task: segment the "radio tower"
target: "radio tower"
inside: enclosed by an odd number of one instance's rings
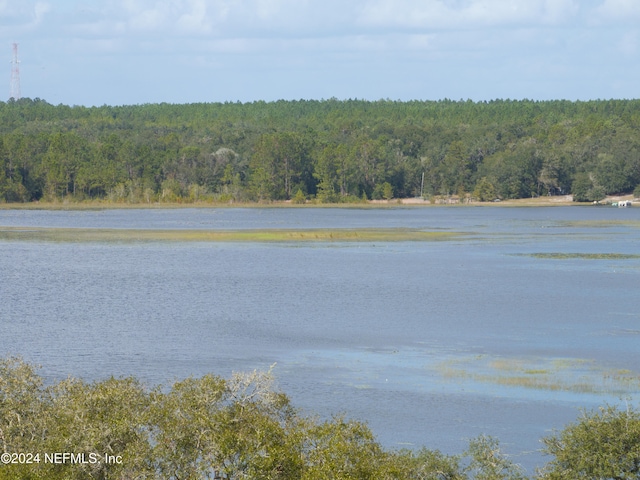
[[[11,74],[11,79],[10,90],[11,88],[10,98],[17,100],[21,99],[20,84],[20,75],[18,53],[18,43],[13,43],[13,54]]]

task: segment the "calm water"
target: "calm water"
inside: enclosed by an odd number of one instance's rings
[[[73,375],[95,380],[112,375],[136,375],[151,384],[212,372],[225,376],[234,371],[274,368],[278,383],[300,407],[325,415],[342,412],[367,422],[387,447],[425,446],[456,454],[465,449],[469,439],[483,433],[498,437],[506,450],[529,470],[542,463],[539,439],[576,418],[579,407],[593,408],[604,402],[616,403],[630,395],[637,404],[636,384],[604,386],[608,373],[629,369],[634,376],[640,371],[640,294],[640,258],[535,258],[530,253],[640,254],[640,223],[640,210],[587,207],[522,208],[452,208],[344,209],[220,209],[65,211],[0,211],[0,226],[196,229],[403,227],[466,232],[462,239],[436,242],[283,244],[243,243],[64,243],[0,240],[0,355],[17,354],[43,366],[42,373],[51,380]],[[566,387],[558,391],[501,385],[495,378],[514,373],[514,365],[525,373],[551,371],[553,381],[595,383],[595,392]]]

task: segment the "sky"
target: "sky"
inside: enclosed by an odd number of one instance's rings
[[[0,65],[5,65],[5,82],[0,81],[0,101],[10,99],[14,43],[18,43],[21,97],[41,98],[53,104],[94,106],[154,103],[237,102],[313,99],[467,100],[480,101],[498,99],[573,100],[640,98],[640,0],[0,0]]]

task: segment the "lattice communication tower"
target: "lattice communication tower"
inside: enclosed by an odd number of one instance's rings
[[[20,86],[20,71],[19,66],[20,62],[18,58],[18,43],[13,43],[12,45],[13,49],[12,68],[11,67],[10,97],[18,101],[21,97]]]

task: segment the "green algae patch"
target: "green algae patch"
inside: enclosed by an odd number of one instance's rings
[[[571,220],[559,222],[559,226],[579,228],[604,228],[619,227],[621,226],[625,227],[640,228],[640,221],[638,220],[605,219],[607,220]]]
[[[640,259],[640,254],[605,253],[598,253],[554,252],[542,252],[538,253],[518,254],[518,256],[524,256],[543,259],[558,259],[562,260],[567,259],[602,260],[617,260],[636,259]]]
[[[589,394],[611,394],[626,395],[640,393],[640,373],[625,369],[611,369],[597,364],[591,360],[576,358],[557,358],[553,359],[537,358],[507,358],[480,355],[472,357],[463,357],[446,360],[437,365],[435,369],[443,378],[450,381],[467,382],[550,391],[559,391]]]
[[[302,242],[389,242],[412,241],[443,241],[461,238],[464,234],[459,232],[439,231],[427,231],[407,229],[332,229],[288,230],[284,229],[264,230],[158,230],[134,229],[54,228],[0,227],[0,240],[63,242],[268,242],[279,243]]]

